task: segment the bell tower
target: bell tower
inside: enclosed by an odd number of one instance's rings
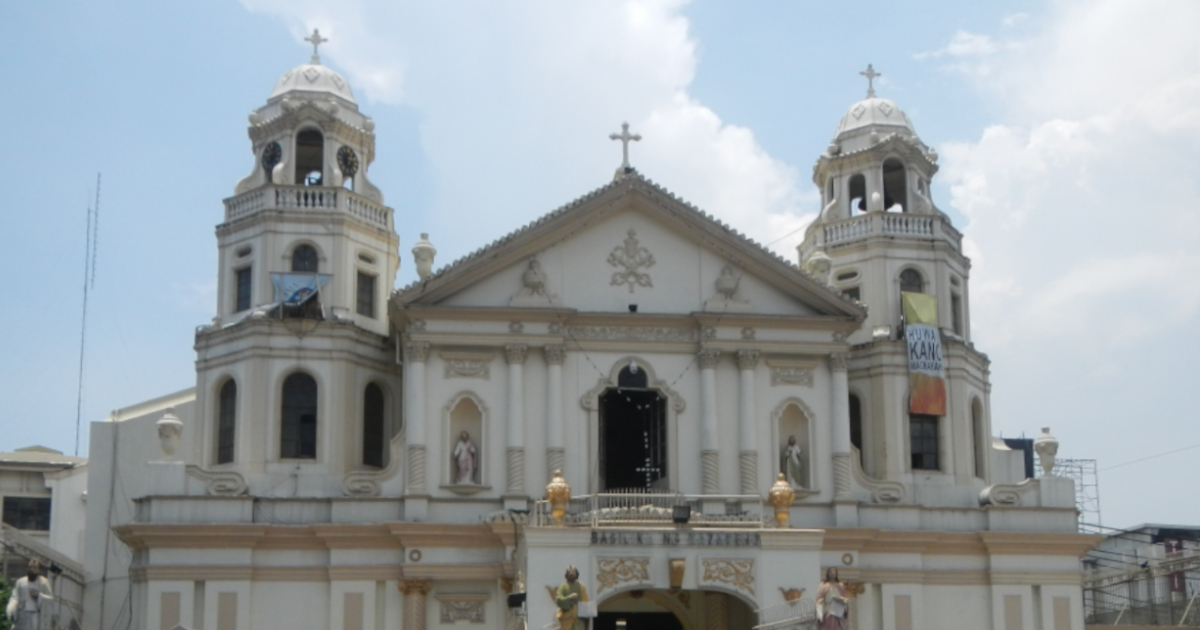
[[[312,59],[282,75],[264,105],[250,112],[248,133],[255,164],[225,201],[224,221],[215,228],[219,253],[217,315],[211,325],[197,330],[197,417],[204,430],[202,462],[243,473],[252,489],[283,473],[297,476],[297,493],[315,495],[340,489],[343,473],[387,466],[390,438],[399,430],[399,384],[388,320],[387,300],[399,266],[399,240],[393,225],[393,213],[367,175],[375,153],[374,122],[360,111],[347,80],[320,62],[319,46],[326,41],[316,30],[306,40],[313,45]]]
[[[942,488],[922,493],[933,502],[947,505],[968,502],[989,477],[990,425],[988,418],[988,360],[970,341],[968,286],[970,263],[962,251],[961,235],[931,200],[930,183],[938,169],[936,152],[921,141],[908,117],[894,102],[877,96],[872,81],[881,75],[870,66],[861,74],[869,80],[866,98],[851,105],[837,126],[833,140],[814,165],[813,180],[822,194],[822,210],[798,247],[800,265],[843,294],[868,306],[868,318],[849,339],[854,349],[850,366],[852,443],[860,450],[863,469],[874,478]],[[909,414],[910,380],[902,293],[923,294],[936,302],[936,327],[945,361],[946,410],[944,417]]]

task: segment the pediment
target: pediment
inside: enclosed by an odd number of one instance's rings
[[[865,315],[862,307],[845,299],[793,265],[639,176],[632,175],[591,193],[443,269],[427,279],[400,290],[393,297],[394,306],[494,308],[567,309],[579,312],[627,312],[634,304],[641,313],[727,312],[774,316],[831,317],[860,321]]]

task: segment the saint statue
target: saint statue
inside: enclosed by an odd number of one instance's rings
[[[470,437],[468,432],[464,430],[460,433],[460,437],[451,454],[455,465],[454,484],[473,484],[478,483],[476,476],[479,460],[477,447]]]
[[[39,575],[40,561],[35,558],[29,561],[27,575],[17,580],[13,587],[6,611],[14,630],[40,630],[43,626],[41,615],[44,603],[53,599],[50,585],[47,579]]]
[[[579,571],[573,566],[568,566],[565,575],[565,582],[558,587],[555,596],[555,602],[557,607],[556,618],[559,623],[559,630],[587,630],[587,622],[580,619],[578,613],[579,602],[589,602],[586,589],[582,583],[578,581]]]
[[[781,472],[785,473],[787,481],[795,488],[804,488],[804,483],[803,468],[801,464],[802,449],[797,445],[797,441],[794,435],[789,436],[787,446],[784,448],[781,459]]]
[[[818,589],[816,600],[818,615],[818,630],[842,630],[849,613],[846,588],[838,579],[837,570],[831,567],[826,570],[825,576]]]

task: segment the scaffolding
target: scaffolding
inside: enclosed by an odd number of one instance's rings
[[[1100,533],[1101,515],[1098,482],[1097,459],[1071,459],[1057,458],[1051,475],[1074,480],[1075,487],[1076,505],[1080,532],[1091,533]],[[1035,470],[1038,477],[1045,476],[1039,465]]]

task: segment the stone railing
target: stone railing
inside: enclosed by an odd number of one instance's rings
[[[392,230],[392,209],[345,189],[332,187],[266,185],[225,200],[225,222],[229,223],[268,210],[342,212],[381,229]]]
[[[763,498],[756,495],[688,495],[668,493],[610,492],[572,498],[567,505],[567,511],[562,524],[571,527],[641,527],[683,524],[693,527],[709,527],[762,529],[772,516],[770,506],[764,507]],[[550,526],[555,524],[550,513],[550,504],[546,501],[539,501],[535,506],[533,517],[534,526]]]
[[[957,251],[961,251],[961,234],[951,226],[947,219],[939,215],[922,215],[898,213],[874,212],[825,224],[812,231],[798,249],[801,264],[818,246],[832,247],[878,236],[896,237],[918,240],[943,240]]]

